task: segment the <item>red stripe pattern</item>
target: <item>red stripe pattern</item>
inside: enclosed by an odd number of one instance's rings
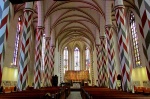
[[[116,11],[115,15],[117,20],[118,27],[118,31],[119,45],[119,53],[121,65],[122,81],[122,86],[124,91],[128,90],[130,86],[130,78],[129,73],[130,75],[130,70],[128,58],[129,58],[128,51],[128,46],[127,48],[128,44],[127,32],[126,25],[125,14],[123,6],[118,6],[117,8],[116,6]]]
[[[54,56],[55,46],[51,46],[50,49],[50,79],[52,79],[52,77],[54,74]]]
[[[108,60],[108,68],[109,82],[109,88],[114,89],[116,88],[116,80],[117,82],[116,75],[115,64],[115,60],[114,56],[115,56],[114,46],[114,42],[112,36],[113,38],[113,33],[111,25],[107,25],[105,28],[106,32],[107,42],[107,46]]]
[[[50,86],[51,82],[49,81],[51,81],[50,74],[50,37],[46,37],[45,40],[45,51],[44,64],[45,62],[44,71],[45,69],[44,74],[45,72],[44,81],[44,86]]]
[[[96,51],[97,57],[97,69],[98,79],[97,84],[98,82],[98,86],[102,85],[100,80],[101,80],[100,76],[101,78],[100,74],[102,73],[102,65],[100,64],[102,64],[100,60],[101,58],[101,46],[100,45],[96,45],[96,49],[97,53]]]
[[[31,31],[31,26],[30,28],[32,20],[32,16],[33,12],[32,9],[25,9],[24,14],[23,30],[21,40],[20,54],[19,67],[18,82],[18,86],[19,90],[25,90],[27,88],[28,84],[27,80],[28,78],[28,67],[30,58],[29,55],[29,47],[30,43]]]
[[[93,81],[95,81],[94,76],[93,64],[91,64],[91,73],[92,81],[92,85],[93,87],[95,82]],[[90,58],[93,63],[93,54],[89,55],[92,57]]]
[[[150,35],[150,10],[149,12],[150,6],[150,0],[142,0],[138,1],[140,0],[135,0],[135,3],[138,8],[140,12],[141,22],[142,22],[141,25],[139,25],[141,36],[142,34],[142,39],[144,39],[144,42],[142,42],[143,51],[145,56],[145,60],[146,58],[145,62],[147,63],[145,63],[147,71],[148,78],[150,81],[150,39],[149,41]]]
[[[41,79],[41,74],[40,70],[41,72],[42,58],[41,54],[42,52],[42,36],[44,29],[43,27],[39,27],[38,25],[37,29],[36,38],[36,48],[35,52],[36,50],[35,57],[35,61],[34,74],[35,72],[34,77],[34,87],[35,89],[39,89],[41,86],[40,87]]]
[[[103,36],[101,36],[100,39],[102,48],[101,53],[102,58],[101,58],[100,62],[102,67],[102,70],[99,70],[103,72],[100,72],[100,83],[101,81],[100,86],[107,86],[108,84],[108,76],[107,72],[106,59],[107,61],[106,54],[106,38]]]
[[[5,54],[7,41],[9,29],[9,25],[12,11],[11,8],[12,10],[12,6],[10,2],[8,1],[10,0],[7,0],[3,1],[5,0],[1,1],[0,8],[0,14],[1,12],[0,17],[0,84],[2,81],[2,75],[3,69],[3,65]]]

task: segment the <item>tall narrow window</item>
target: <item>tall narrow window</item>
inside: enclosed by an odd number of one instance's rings
[[[140,56],[139,51],[138,41],[138,37],[136,28],[135,17],[132,11],[130,14],[130,24],[132,37],[133,45],[133,49],[135,60],[135,62],[136,66],[140,66],[141,64]]]
[[[64,67],[64,74],[67,69],[68,71],[68,48],[66,46],[64,49],[64,63],[63,61]]]
[[[14,50],[13,63],[10,65],[17,65],[17,59],[18,55],[19,45],[20,38],[21,34],[20,36],[21,32],[22,22],[21,17],[18,18],[17,28],[16,35],[15,46]]]
[[[42,63],[41,70],[44,70],[44,65],[45,67],[44,60],[45,55],[44,57],[45,51],[45,34],[43,34],[42,41]]]
[[[90,64],[90,51],[88,47],[87,47],[85,51],[86,57],[86,70],[89,70]]]
[[[74,52],[74,70],[80,70],[80,52],[78,47],[75,47]]]

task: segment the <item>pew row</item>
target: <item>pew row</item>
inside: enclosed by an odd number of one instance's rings
[[[69,91],[70,91],[69,87],[42,87],[44,88],[36,89],[30,89],[28,88],[27,90],[14,92],[8,93],[1,93],[0,95],[0,99],[66,99],[70,93]]]
[[[81,89],[81,93],[82,99],[150,99],[150,95],[136,94],[131,93],[127,92],[121,91],[116,90],[107,88],[93,87],[82,87]]]

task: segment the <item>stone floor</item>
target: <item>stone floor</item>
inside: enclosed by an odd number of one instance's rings
[[[70,94],[67,99],[82,99],[80,93],[80,91],[71,91]]]

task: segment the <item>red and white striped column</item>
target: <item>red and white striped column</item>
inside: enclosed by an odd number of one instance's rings
[[[45,52],[44,63],[45,63],[44,70],[44,76],[45,74],[44,79],[44,86],[50,86],[51,85],[51,81],[50,68],[50,37],[46,37],[45,40]]]
[[[107,42],[107,57],[108,55],[107,60],[107,64],[108,70],[109,71],[108,74],[109,79],[108,77],[109,81],[109,88],[113,89],[113,83],[111,77],[112,79],[112,72],[111,59],[111,51],[110,44],[111,40],[110,42],[109,37],[110,27],[106,26],[108,27],[105,26],[106,36],[107,40],[106,38]]]
[[[98,86],[102,85],[101,82],[101,77],[100,79],[101,75],[99,74],[103,74],[102,71],[102,65],[100,64],[102,64],[100,60],[101,58],[101,46],[100,45],[96,45],[96,49],[97,61],[97,68],[98,80],[97,78],[98,82],[97,80]]]
[[[50,49],[50,71],[51,79],[54,74],[54,56],[55,46],[51,46]]]
[[[114,89],[116,88],[116,83],[117,79],[116,75],[116,71],[115,66],[116,68],[115,63],[115,59],[114,55],[115,57],[114,44],[113,37],[113,33],[111,25],[106,25],[105,27],[106,31],[107,45],[108,60],[108,68],[109,82],[109,88]]]
[[[42,40],[44,28],[41,26],[42,27],[38,26],[37,29],[36,37],[36,41],[35,56],[35,60],[34,75],[34,87],[35,89],[39,89],[41,86],[41,73],[42,59]]]
[[[54,61],[55,63],[54,59],[55,45],[55,33],[53,29],[51,32],[51,37],[50,50],[50,76],[52,80],[52,76],[54,75]]]
[[[112,25],[111,10],[111,3],[110,1],[106,1],[106,5],[107,7],[105,9],[106,22],[105,29],[106,36],[107,42],[107,55],[108,57],[107,62],[108,70],[109,88],[114,89],[116,88],[116,83],[117,79],[116,74],[116,67],[115,58],[114,43],[113,36],[114,38],[113,34]]]
[[[45,87],[46,86],[51,86],[51,79],[50,66],[51,68],[50,61],[50,43],[51,39],[50,34],[50,27],[49,29],[50,25],[50,18],[47,18],[45,22],[45,49],[44,64],[45,64],[44,69],[44,83],[43,81]]]
[[[44,15],[43,11],[44,13],[43,8],[43,1],[37,1],[38,9],[38,23],[36,35],[36,45],[35,52],[36,50],[35,55],[35,59],[34,74],[34,87],[35,89],[39,89],[41,86],[41,81],[42,83],[41,78],[41,74],[42,60],[42,39],[44,30],[43,23],[43,15]]]
[[[0,6],[0,14],[1,12],[0,17],[0,85],[2,81],[3,64],[5,55],[7,41],[9,29],[9,25],[11,16],[12,9],[11,11],[12,7],[12,4],[8,1],[10,0],[2,0]]]
[[[122,87],[124,91],[128,91],[126,90],[130,89],[130,69],[129,62],[128,58],[129,60],[128,49],[128,40],[127,33],[126,24],[125,13],[124,9],[123,2],[122,0],[115,0],[115,16],[117,21],[118,27],[118,35],[119,43],[118,41],[119,47],[119,52],[121,67],[122,83]]]
[[[97,63],[97,76],[98,74],[97,81],[96,82],[99,87],[100,85],[101,81],[100,83],[101,77],[100,79],[100,74],[102,71],[102,67],[100,59],[101,59],[101,48],[102,48],[100,44],[100,40],[99,36],[100,34],[100,30],[96,29],[96,49]]]
[[[100,86],[107,86],[108,82],[108,76],[107,71],[106,60],[107,62],[106,57],[106,40],[105,36],[100,36],[101,46],[102,46],[101,53],[102,57],[100,61],[102,68],[102,70],[99,70],[103,72],[100,72]]]
[[[18,82],[18,86],[19,90],[25,90],[27,88],[28,84],[28,72],[29,58],[30,58],[29,55],[29,45],[31,33],[31,27],[30,27],[31,25],[33,12],[32,8],[33,6],[33,2],[29,2],[25,4],[24,14],[23,27],[22,35],[21,40],[20,55],[19,65]]]
[[[150,5],[150,0],[141,0],[140,2],[137,0],[135,0],[135,3],[139,10],[140,15],[142,24],[141,24],[140,28],[140,32],[142,36],[142,39],[144,39],[144,41],[142,45],[145,58],[146,59],[145,62],[147,73],[149,81],[150,79],[150,39],[149,41],[150,35],[150,11],[149,13]]]

